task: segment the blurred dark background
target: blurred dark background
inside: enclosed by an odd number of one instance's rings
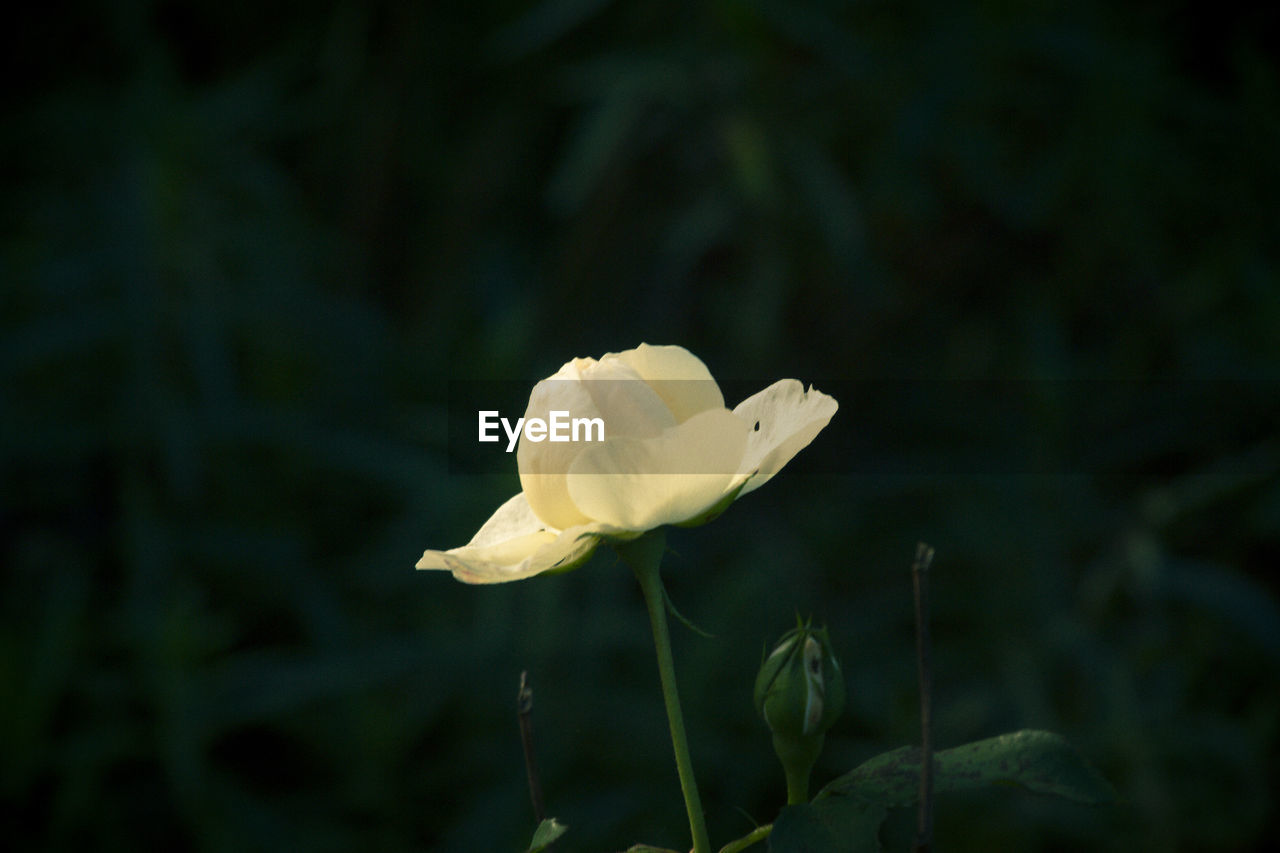
[[[670,534],[667,581],[675,604],[714,639],[675,627],[677,664],[713,838],[720,844],[773,817],[785,788],[749,695],[762,648],[806,613],[828,623],[848,673],[850,701],[815,775],[819,784],[876,753],[915,740],[917,727],[909,564],[917,538],[933,543],[937,741],[942,747],[1029,726],[1065,733],[1120,789],[1118,806],[1086,809],[1007,790],[939,801],[938,849],[1251,851],[1280,835],[1280,607],[1280,384],[1280,104],[1276,12],[1228,2],[619,2],[30,3],[9,14],[1,99],[0,394],[4,489],[0,512],[0,810],[9,850],[515,851],[533,830],[514,710],[519,672],[528,669],[547,810],[572,828],[560,848],[590,851],[688,843],[645,617],[635,582],[607,551],[572,574],[483,589],[412,569],[423,549],[459,546],[518,485],[516,474],[460,474],[446,454],[450,382],[541,379],[571,357],[676,342],[699,354],[737,399],[788,375],[841,395],[837,419],[785,472],[711,525]],[[887,849],[907,849],[909,814],[886,827]]]

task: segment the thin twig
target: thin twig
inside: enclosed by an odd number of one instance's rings
[[[536,819],[540,824],[544,818],[544,810],[541,786],[533,748],[532,723],[531,717],[533,698],[533,692],[528,682],[527,671],[521,671],[517,705],[520,731],[529,788]]]
[[[932,843],[934,782],[933,777],[932,711],[932,679],[928,617],[928,571],[934,555],[934,548],[920,541],[917,545],[912,571],[915,611],[917,656],[922,730],[918,826],[914,849],[915,853],[928,853]]]

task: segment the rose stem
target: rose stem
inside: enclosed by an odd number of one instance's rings
[[[616,549],[622,558],[633,570],[640,584],[648,611],[657,654],[658,667],[679,777],[689,819],[694,853],[710,853],[711,848],[688,747],[676,681],[665,608],[665,600],[659,570],[665,543],[665,532],[653,531],[633,541],[619,544]]]

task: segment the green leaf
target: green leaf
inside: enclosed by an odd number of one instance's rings
[[[873,758],[827,785],[810,804],[786,807],[780,813],[769,839],[769,850],[778,853],[858,853],[879,851],[878,829],[890,808],[914,805],[918,797],[920,753],[917,747],[904,747]],[[1112,786],[1060,736],[1046,731],[1023,730],[935,753],[935,792],[968,790],[993,785],[1020,785],[1035,793],[1051,794],[1081,803],[1098,804],[1116,799]]]
[[[768,850],[772,853],[872,853],[879,850],[878,830],[887,814],[887,807],[870,803],[830,799],[807,804],[784,807],[774,823],[769,839]]]
[[[549,818],[542,821],[536,829],[532,839],[531,844],[526,853],[541,853],[564,834],[567,830],[567,826],[561,824],[554,818]]]
[[[1044,731],[1022,730],[935,753],[935,792],[968,790],[989,785],[1013,784],[1022,786],[1033,792],[1058,796],[1081,803],[1096,804],[1114,800],[1116,795],[1110,784],[1060,735]],[[916,801],[919,782],[920,756],[917,747],[904,747],[876,757],[827,785],[815,798],[844,797],[892,806],[910,805]]]

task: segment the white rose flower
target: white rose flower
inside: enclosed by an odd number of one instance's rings
[[[534,442],[522,435],[516,455],[523,491],[504,503],[465,546],[444,551],[426,550],[416,568],[450,570],[458,580],[470,583],[507,582],[580,565],[603,539],[630,539],[665,524],[692,525],[711,519],[740,496],[762,486],[823,429],[837,410],[836,400],[793,379],[782,379],[729,410],[715,381],[702,361],[682,347],[641,344],[638,348],[600,358],[576,358],[533,389],[524,418],[547,418],[552,411],[570,412],[574,418],[600,418],[604,425],[604,441]]]

